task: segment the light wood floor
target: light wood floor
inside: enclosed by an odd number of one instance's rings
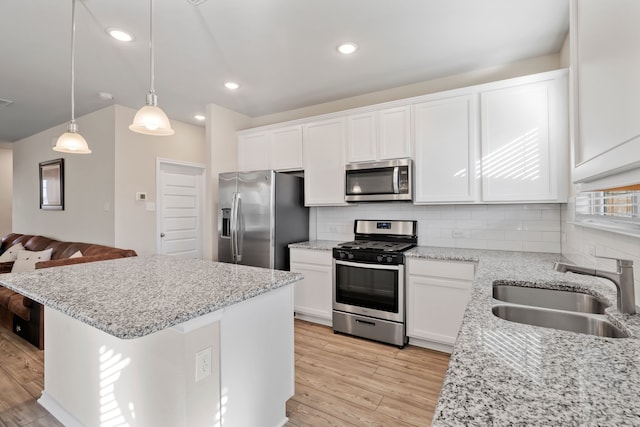
[[[319,426],[426,426],[430,424],[449,358],[446,354],[409,346],[401,350],[395,347],[333,333],[330,328],[296,320],[295,325],[296,395],[287,403],[288,427]],[[43,352],[6,330],[0,330],[0,427],[57,427],[62,425],[35,402],[43,388]]]
[[[408,346],[401,350],[396,347],[333,333],[330,328],[297,320],[295,325],[296,385],[296,394],[287,404],[288,426],[429,426],[431,421],[449,360],[449,355],[412,346]]]

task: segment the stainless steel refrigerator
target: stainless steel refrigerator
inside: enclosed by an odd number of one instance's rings
[[[289,270],[289,255],[288,244],[308,240],[309,236],[309,211],[304,205],[304,191],[303,178],[297,176],[267,170],[263,171],[219,173],[218,252],[219,261],[283,270]]]

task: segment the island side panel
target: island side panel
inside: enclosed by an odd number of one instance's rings
[[[122,340],[100,331],[53,309],[45,308],[45,339],[47,343],[45,354],[45,389],[39,402],[66,426],[122,425],[137,426],[188,426],[215,425],[220,410],[219,355],[219,321],[214,322],[185,334],[171,328],[136,339]],[[212,347],[212,375],[195,383],[195,353],[207,347]]]
[[[288,285],[229,307],[225,312],[221,321],[221,378],[222,426],[269,427],[283,426],[287,422],[286,411],[286,401],[294,395],[294,346],[293,285]]]

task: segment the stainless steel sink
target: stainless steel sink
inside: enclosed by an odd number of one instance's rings
[[[505,305],[497,305],[492,308],[493,314],[501,318],[509,321],[537,326],[593,335],[601,337],[618,338],[625,338],[629,336],[626,332],[616,326],[607,320],[606,316],[595,314],[581,314],[572,312],[551,310],[540,308],[517,305]]]
[[[552,289],[527,287],[522,286],[494,283],[493,288],[493,298],[510,303],[553,309],[587,313],[604,314],[605,310],[609,305],[596,297],[585,293]]]

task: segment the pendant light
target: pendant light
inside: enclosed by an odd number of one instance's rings
[[[63,133],[57,140],[53,150],[60,152],[67,153],[87,154],[91,152],[85,139],[78,133],[78,129],[75,120],[75,91],[74,93],[75,79],[74,61],[75,53],[75,8],[76,0],[72,0],[72,15],[71,38],[71,120],[68,125],[67,132]]]
[[[154,87],[154,62],[153,39],[153,0],[150,0],[150,89],[146,99],[146,105],[137,112],[132,123],[129,127],[130,130],[135,132],[149,135],[162,136],[174,135],[174,131],[171,127],[169,119],[162,109],[157,106],[157,97]]]

